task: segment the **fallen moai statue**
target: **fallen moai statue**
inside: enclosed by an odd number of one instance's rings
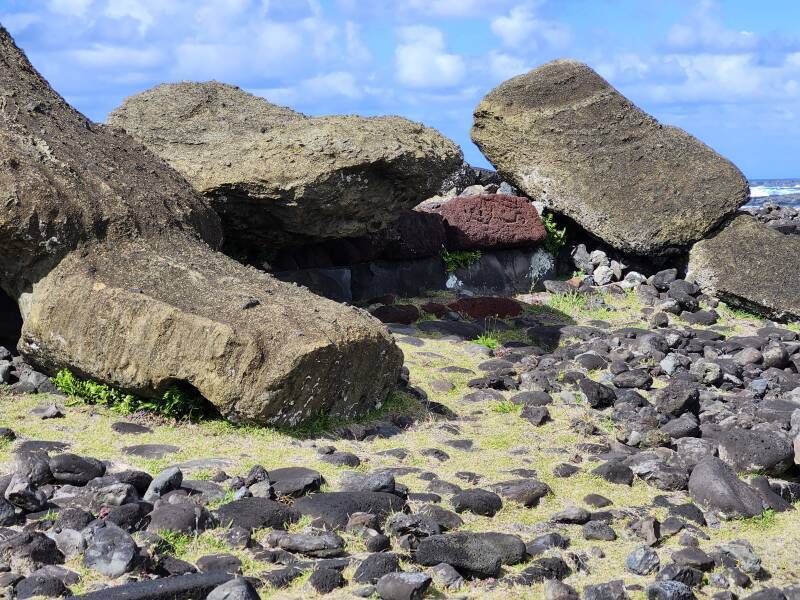
[[[287,426],[324,411],[327,415],[350,416],[380,404],[397,380],[403,356],[384,327],[363,311],[329,301],[240,264],[218,252],[223,237],[218,216],[181,176],[124,132],[93,123],[68,105],[39,75],[5,30],[0,27],[0,258],[0,287],[18,302],[24,322],[19,349],[26,359],[49,374],[67,366],[79,374],[143,396],[157,397],[176,382],[190,384],[230,420]]]

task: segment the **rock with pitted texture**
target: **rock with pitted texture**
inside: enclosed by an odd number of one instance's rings
[[[522,305],[518,302],[510,298],[500,297],[478,297],[476,298],[461,298],[447,305],[450,310],[467,315],[472,318],[477,319],[491,317],[503,319],[521,315],[523,311]]]
[[[441,215],[444,221],[447,239],[447,247],[452,250],[477,249],[497,249],[535,246],[546,240],[547,234],[538,212],[531,202],[525,198],[501,194],[482,194],[484,195],[458,197],[428,211]]]
[[[323,411],[328,414],[353,415],[382,403],[397,378],[403,357],[384,328],[364,312],[330,302],[241,265],[217,252],[223,237],[218,217],[207,203],[177,173],[123,132],[92,123],[65,103],[36,72],[5,30],[0,29],[0,78],[5,118],[0,121],[0,195],[5,207],[0,216],[0,288],[18,301],[24,322],[19,348],[27,361],[48,374],[67,367],[79,374],[143,396],[157,398],[178,382],[189,384],[231,420],[267,424],[292,424]]]
[[[800,236],[783,234],[759,222],[753,217],[742,214],[737,216],[713,235],[695,244],[689,254],[689,276],[707,293],[716,295],[728,304],[775,319],[800,319]]]
[[[215,82],[197,83],[163,84],[129,98],[109,116],[109,123],[123,128],[181,173],[197,190],[207,196],[221,216],[227,243],[238,252],[257,252],[276,246],[342,237],[354,237],[377,231],[392,222],[403,209],[409,209],[438,190],[443,180],[463,162],[460,148],[433,129],[399,117],[375,117],[341,116],[309,117],[252,95],[236,87]]]
[[[556,60],[503,83],[488,94],[475,109],[472,139],[503,176],[531,197],[578,222],[586,230],[619,250],[644,255],[668,254],[689,246],[712,231],[723,219],[748,201],[748,184],[739,169],[697,139],[677,128],[663,125],[631,103],[589,67],[574,60]]]

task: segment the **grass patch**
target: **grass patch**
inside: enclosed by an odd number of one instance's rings
[[[79,378],[67,369],[61,369],[52,380],[56,388],[81,403],[93,405],[102,405],[124,414],[129,414],[141,411],[153,412],[169,418],[195,420],[219,416],[211,405],[197,393],[193,393],[177,385],[169,387],[159,399],[146,399],[122,391],[105,384]]]
[[[388,414],[419,412],[422,408],[419,402],[409,395],[399,391],[393,391],[381,406],[368,412],[356,419],[346,419],[332,416],[326,413],[320,413],[304,421],[295,427],[280,428],[279,432],[293,437],[308,438],[314,438],[334,431],[349,424],[367,423],[382,419]]]
[[[475,343],[484,346],[492,350],[496,349],[500,343],[498,339],[492,334],[487,332],[479,336],[472,341]]]
[[[224,497],[218,500],[209,502],[207,508],[210,510],[214,510],[218,508],[223,505],[227,504],[234,501],[235,495],[235,491],[227,491]]]
[[[517,413],[521,411],[523,407],[521,404],[517,404],[509,400],[504,400],[496,403],[492,406],[491,410],[496,413],[501,414]]]
[[[574,314],[586,310],[588,303],[587,295],[576,292],[569,292],[560,294],[554,294],[549,297],[546,304],[551,308],[560,312],[568,314]]]
[[[790,330],[795,332],[800,333],[800,321],[796,321],[796,322],[787,323],[786,327]]]
[[[746,525],[747,527],[759,530],[767,530],[773,528],[776,523],[776,512],[772,509],[767,509],[760,515],[753,517],[742,519],[742,523]]]
[[[743,309],[730,306],[725,303],[720,302],[717,308],[718,312],[721,312],[723,316],[730,320],[739,320],[754,321],[759,324],[765,320],[760,316]]]
[[[159,543],[159,551],[165,554],[169,554],[175,556],[180,556],[185,554],[194,540],[192,536],[183,533],[167,530],[163,530],[158,535],[164,541]]]
[[[459,269],[467,268],[478,261],[481,257],[481,252],[477,250],[473,251],[460,250],[452,251],[443,248],[441,254],[441,258],[444,263],[447,272],[451,273]]]

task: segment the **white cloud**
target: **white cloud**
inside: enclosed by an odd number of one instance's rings
[[[0,14],[0,22],[14,35],[15,35],[24,31],[41,20],[38,14],[26,12],[22,12],[18,13]]]
[[[508,15],[499,16],[492,20],[491,29],[501,40],[505,46],[518,49],[535,50],[543,46],[555,48],[564,48],[573,40],[571,30],[566,26],[558,22],[541,19],[536,13],[536,9],[542,2],[527,2],[513,7]]]
[[[493,77],[498,80],[505,80],[528,71],[532,68],[527,65],[525,61],[519,57],[514,56],[493,50],[489,55],[489,65],[490,71]]]
[[[162,54],[156,49],[144,49],[96,44],[91,47],[70,51],[69,55],[80,65],[89,68],[101,68],[120,67],[127,69],[139,69],[153,67],[159,65],[162,60]]]
[[[247,90],[252,93],[262,97],[273,103],[290,106],[312,103],[321,100],[341,99],[348,100],[358,100],[371,92],[361,86],[351,72],[337,71],[312,77],[291,86]]]
[[[676,83],[662,82],[655,78],[645,88],[649,98],[659,102],[719,102],[768,101],[789,96],[800,97],[796,89],[793,93],[787,83],[800,77],[800,66],[794,64],[788,59],[778,65],[768,66],[759,63],[756,56],[750,53],[732,54],[685,54],[665,56],[660,60],[668,66],[675,65],[680,69],[684,78]]]
[[[651,65],[643,58],[635,53],[621,53],[614,56],[611,60],[597,64],[594,69],[606,79],[618,81],[635,81],[640,80],[646,76],[651,70]]]
[[[345,23],[345,34],[347,55],[349,60],[356,63],[365,63],[371,60],[371,53],[360,37],[360,33],[359,26],[350,20]]]
[[[302,87],[317,98],[321,98],[333,96],[340,96],[351,99],[356,99],[361,97],[363,93],[357,82],[355,76],[351,73],[340,71],[314,77],[307,80],[303,83]]]
[[[516,0],[338,0],[337,4],[340,9],[356,18],[375,15],[417,20],[428,17],[441,18],[466,18],[491,15],[512,5]]]
[[[460,17],[471,16],[498,9],[509,4],[508,0],[400,0],[398,4],[403,5],[402,9],[419,13],[419,14],[442,17]]]
[[[744,30],[737,31],[726,28],[718,21],[719,5],[715,0],[702,0],[691,13],[686,22],[673,24],[667,35],[666,40],[669,47],[675,50],[691,50],[738,51],[754,49],[760,42],[759,37],[752,32]]]
[[[77,17],[84,17],[91,6],[94,0],[49,0],[48,5],[49,9],[53,12],[59,14]]]
[[[143,34],[154,24],[155,17],[149,8],[145,6],[145,3],[139,0],[109,0],[105,10],[105,15],[113,19],[130,18],[137,22],[140,35]]]
[[[466,73],[466,66],[462,55],[447,53],[444,37],[441,31],[433,27],[418,25],[399,29],[400,42],[395,49],[395,61],[397,77],[400,82],[410,87],[425,88],[451,87],[460,84]]]

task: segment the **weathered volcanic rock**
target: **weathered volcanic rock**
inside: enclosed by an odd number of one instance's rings
[[[472,298],[461,298],[447,305],[449,309],[455,312],[465,314],[475,319],[491,317],[503,319],[518,316],[523,312],[522,304],[510,298],[500,297],[474,297]]]
[[[547,234],[538,212],[531,202],[525,198],[500,194],[486,194],[456,198],[431,210],[443,218],[447,237],[447,247],[454,250],[465,249],[496,249],[535,246],[544,241]]]
[[[690,276],[700,285],[704,292],[715,294],[727,303],[777,319],[796,319],[800,318],[800,236],[783,234],[759,222],[753,217],[743,214],[737,216],[713,235],[695,244],[690,252],[689,269]]]
[[[442,217],[435,213],[408,210],[400,213],[397,219],[385,229],[376,234],[374,243],[380,247],[380,255],[387,260],[396,260],[415,259],[430,256],[438,255],[446,242],[446,235],[444,223]]]
[[[557,60],[504,83],[489,93],[475,109],[472,139],[503,176],[526,194],[569,216],[594,235],[620,250],[645,255],[669,253],[703,238],[728,215],[749,199],[747,181],[734,165],[679,128],[662,125],[628,101],[588,66],[574,60]]]
[[[336,529],[345,527],[350,516],[357,512],[365,512],[374,514],[381,523],[391,514],[402,510],[405,505],[405,501],[397,495],[381,492],[330,492],[310,495],[300,498],[293,504],[293,508],[302,515],[306,515],[320,520],[330,527]]]
[[[401,210],[410,208],[436,192],[445,178],[462,163],[461,149],[434,130],[398,117],[329,116],[312,118],[273,104],[233,86],[212,82],[161,85],[126,99],[123,105],[109,115],[109,124],[122,127],[181,173],[197,190],[209,197],[222,218],[227,241],[237,248],[251,249],[331,238],[359,236],[380,229],[393,221]]]
[[[66,104],[36,72],[5,30],[0,30],[0,89],[4,90],[6,117],[0,124],[0,197],[8,199],[0,216],[0,286],[18,301],[24,321],[19,348],[28,361],[49,374],[67,366],[82,375],[144,396],[157,397],[175,382],[187,382],[232,420],[288,425],[323,410],[331,414],[353,414],[380,402],[396,380],[402,358],[385,329],[365,313],[324,300],[241,265],[217,252],[222,235],[218,217],[179,175],[126,134],[92,123]]]
[[[755,490],[739,479],[731,467],[721,460],[715,457],[707,457],[694,468],[688,483],[688,490],[693,501],[700,506],[719,515],[723,518],[750,517],[761,514],[764,508],[762,499]]]

